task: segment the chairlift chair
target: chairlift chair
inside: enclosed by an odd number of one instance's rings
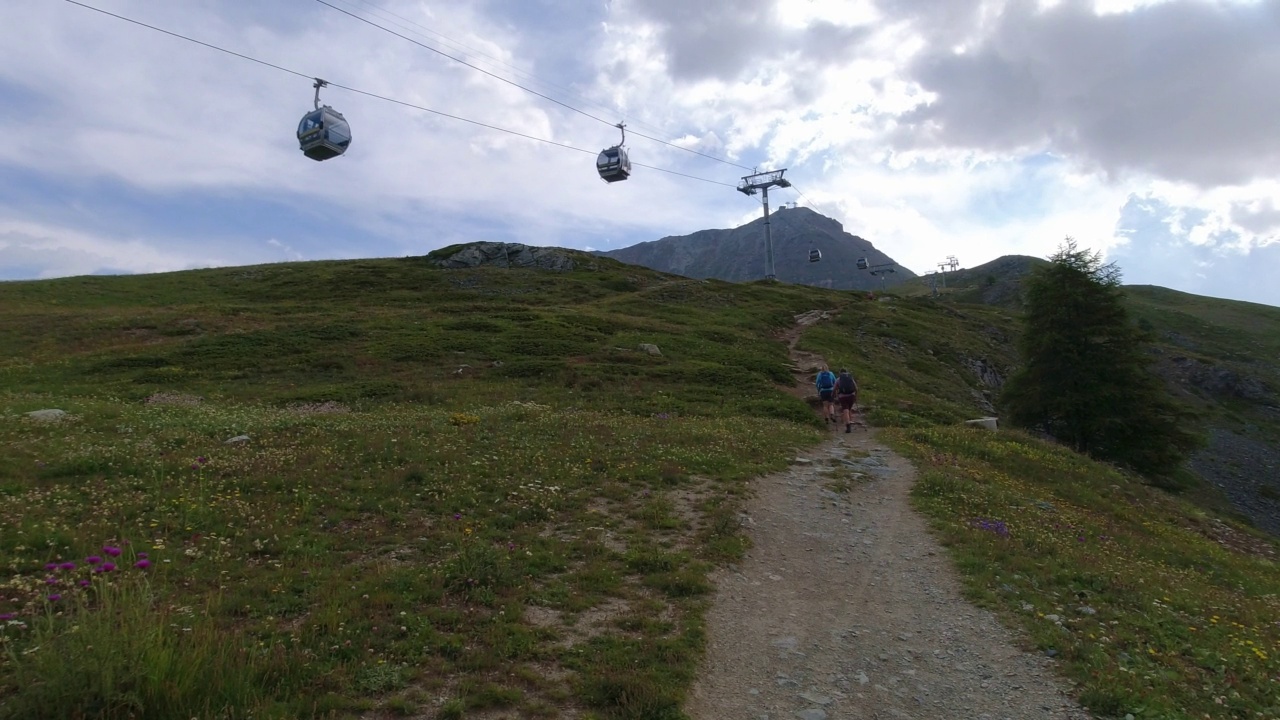
[[[857,269],[862,270],[868,269],[869,265],[867,259],[865,257],[857,259],[856,263]]]
[[[352,138],[350,127],[343,115],[329,106],[320,106],[319,91],[321,87],[327,86],[327,82],[317,78],[314,85],[315,91],[314,110],[304,115],[298,126],[297,135],[300,147],[305,156],[317,161],[321,161],[342,155],[350,145]]]
[[[631,164],[626,149],[622,146],[625,142],[625,123],[620,123],[616,125],[622,132],[622,141],[617,145],[604,150],[597,156],[596,167],[601,179],[609,183],[626,180],[631,172]]]

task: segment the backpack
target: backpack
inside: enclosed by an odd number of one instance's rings
[[[843,375],[837,381],[837,388],[840,394],[847,395],[851,395],[857,393],[857,385],[854,379],[849,375]]]
[[[817,375],[816,382],[817,388],[820,390],[829,390],[834,387],[836,380],[835,375],[829,371],[822,371]]]

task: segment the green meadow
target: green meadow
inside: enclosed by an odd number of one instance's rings
[[[1130,477],[1021,434],[956,429],[955,422],[980,415],[991,392],[974,368],[1012,365],[1018,318],[1005,309],[780,285],[689,280],[576,254],[579,268],[565,273],[499,269],[439,270],[424,258],[287,264],[126,277],[90,277],[0,284],[0,718],[215,718],[496,717],[677,718],[702,654],[710,571],[747,551],[738,516],[754,477],[782,468],[826,433],[809,405],[785,391],[794,377],[780,333],[809,309],[832,310],[835,318],[806,330],[799,346],[856,370],[869,419],[923,471],[915,499],[950,549],[976,601],[997,609],[1024,632],[1029,649],[1055,653],[1084,702],[1104,716],[1273,718],[1280,716],[1280,631],[1273,541]],[[24,414],[51,407],[68,413],[58,421],[37,422]]]

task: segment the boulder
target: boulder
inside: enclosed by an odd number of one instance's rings
[[[33,420],[41,422],[55,422],[64,418],[68,414],[64,411],[59,409],[43,409],[41,410],[33,411],[26,413],[27,417]]]
[[[968,425],[994,431],[997,430],[997,417],[985,417],[983,418],[968,420],[964,421],[964,424]]]
[[[641,343],[639,346],[639,350],[643,351],[653,356],[661,356],[662,354],[660,350],[656,345],[648,343]]]

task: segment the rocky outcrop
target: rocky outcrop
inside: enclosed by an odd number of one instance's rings
[[[1170,363],[1178,380],[1218,399],[1238,399],[1256,403],[1271,404],[1274,396],[1265,383],[1257,378],[1242,374],[1230,368],[1183,356],[1175,356],[1170,359]]]
[[[1238,510],[1252,521],[1254,525],[1280,537],[1280,450],[1264,436],[1254,436],[1215,427],[1208,432],[1207,445],[1190,458],[1189,467],[1200,476],[1220,489]]]
[[[430,254],[430,259],[441,267],[449,269],[471,268],[485,266],[508,268],[530,268],[554,271],[569,271],[579,267],[579,259],[574,257],[575,253],[561,248],[529,246],[517,243],[479,242]],[[595,267],[589,263],[585,267]]]

